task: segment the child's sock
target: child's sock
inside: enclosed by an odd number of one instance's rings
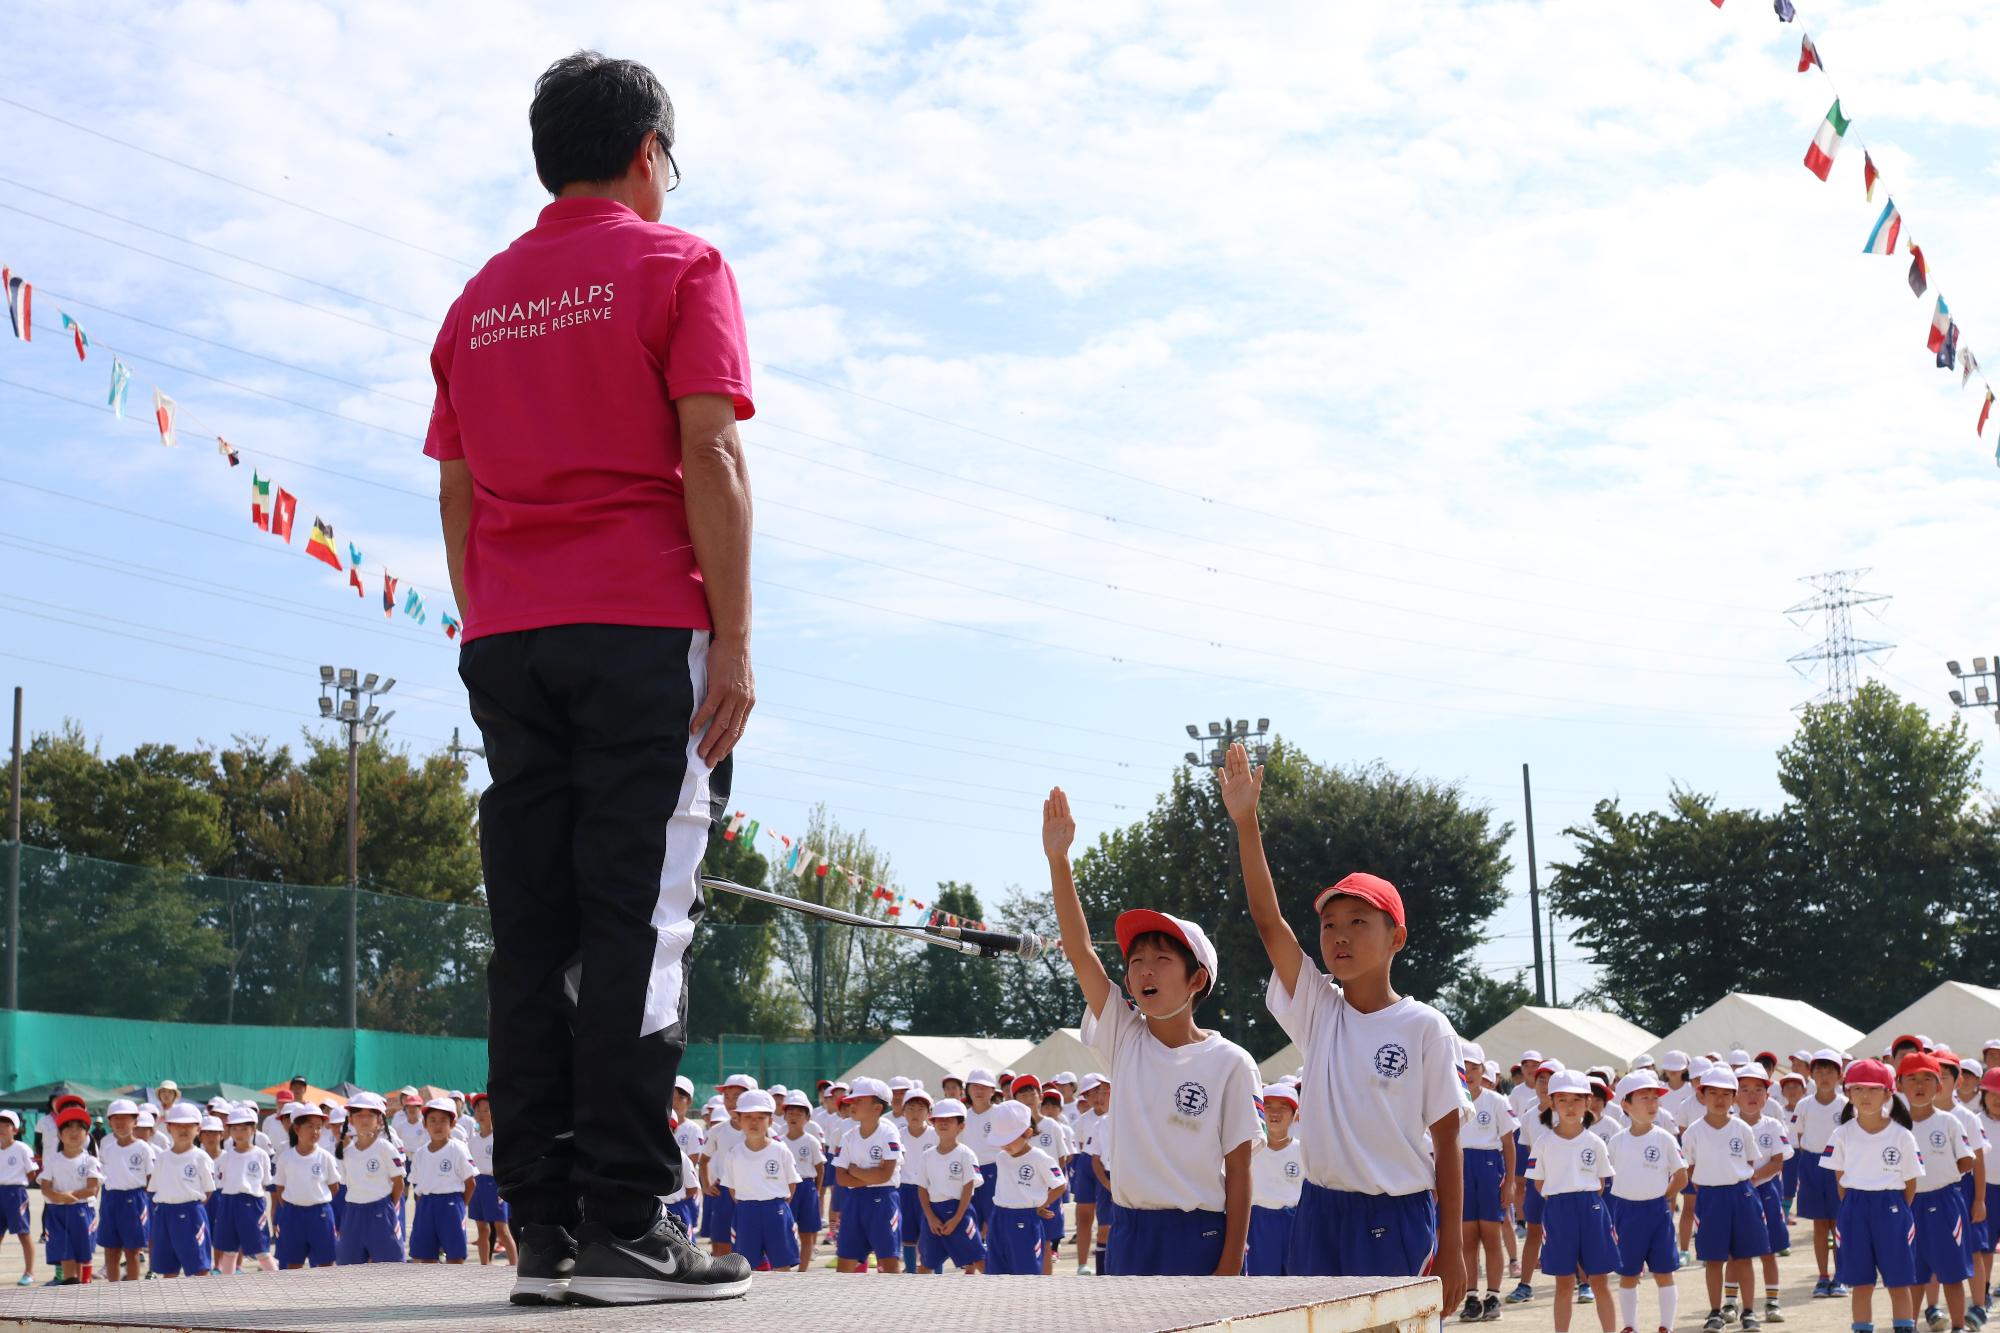
[[[1659,1328],[1674,1330],[1678,1305],[1678,1288],[1670,1283],[1658,1287],[1660,1313]]]
[[[1635,1329],[1637,1325],[1638,1295],[1638,1288],[1621,1286],[1617,1289],[1616,1297],[1621,1329]]]
[[[903,1263],[905,1272],[914,1272],[917,1266],[917,1246],[913,1243],[906,1243],[903,1248]]]
[[[1856,1322],[1851,1325],[1852,1333],[1874,1333],[1874,1325],[1870,1322]]]
[[[1094,1266],[1098,1274],[1102,1275],[1109,1274],[1106,1265],[1107,1246],[1103,1245],[1096,1245],[1093,1249]]]

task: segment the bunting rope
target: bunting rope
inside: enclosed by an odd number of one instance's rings
[[[924,916],[920,925],[958,927],[987,930],[985,921],[965,919],[910,896],[906,891],[889,887],[853,870],[833,863],[798,840],[765,827],[739,810],[728,820],[723,833],[725,841],[741,841],[754,847],[758,834],[778,844],[770,860],[781,873],[794,879],[825,878],[834,873],[843,876],[857,897],[855,910],[870,911],[877,902],[889,904],[883,913],[885,919],[900,919],[905,908]],[[866,898],[860,897],[864,884],[871,885]]]

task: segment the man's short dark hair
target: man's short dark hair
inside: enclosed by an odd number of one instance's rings
[[[610,58],[587,49],[555,61],[537,80],[529,114],[533,154],[539,179],[553,196],[571,184],[607,181],[623,175],[646,132],[657,132],[663,148],[673,147],[673,109],[668,94],[651,70],[635,61]]]

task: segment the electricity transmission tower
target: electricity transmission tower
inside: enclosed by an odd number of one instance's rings
[[[1869,569],[1831,571],[1799,579],[1816,590],[1815,595],[1786,610],[1785,615],[1801,627],[1810,619],[1823,616],[1824,633],[1820,643],[1787,659],[1801,675],[1811,675],[1810,663],[1824,662],[1826,686],[1819,694],[1797,707],[1852,702],[1858,686],[1856,659],[1892,650],[1892,643],[1854,638],[1851,613],[1854,607],[1868,607],[1890,600],[1890,595],[1863,591],[1854,585]]]

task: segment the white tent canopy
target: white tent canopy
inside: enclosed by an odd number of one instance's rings
[[[1488,1058],[1507,1070],[1525,1051],[1532,1050],[1576,1069],[1605,1064],[1621,1071],[1656,1042],[1654,1036],[1619,1016],[1603,1011],[1531,1006],[1522,1006],[1474,1039]]]
[[[936,1092],[947,1075],[963,1078],[973,1068],[982,1068],[997,1076],[1003,1069],[1010,1068],[1034,1048],[1035,1043],[1022,1039],[983,1039],[958,1037],[896,1036],[888,1039],[841,1075],[846,1082],[862,1075],[886,1080],[900,1075],[921,1081],[926,1088]]]
[[[1302,1053],[1296,1043],[1289,1043],[1262,1062],[1257,1069],[1265,1085],[1296,1072],[1303,1064]]]
[[[2000,990],[1956,982],[1944,982],[1861,1038],[1854,1048],[1858,1055],[1874,1056],[1886,1050],[1897,1035],[1923,1035],[1962,1056],[1978,1057],[1986,1042],[2000,1037]]]
[[[1091,1070],[1103,1071],[1107,1064],[1099,1054],[1081,1040],[1079,1027],[1059,1028],[1024,1055],[1013,1060],[1011,1065],[1019,1074],[1031,1074],[1045,1082],[1060,1072],[1068,1071],[1080,1077]]]
[[[1737,992],[1724,997],[1654,1044],[1649,1050],[1657,1057],[1674,1048],[1693,1054],[1721,1053],[1741,1048],[1754,1054],[1765,1049],[1785,1058],[1796,1049],[1816,1050],[1823,1048],[1860,1053],[1865,1044],[1864,1034],[1809,1004],[1800,1001]]]

